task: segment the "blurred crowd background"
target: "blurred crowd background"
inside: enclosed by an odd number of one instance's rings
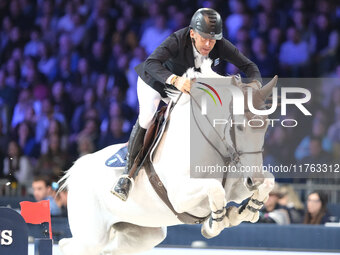
[[[266,137],[264,158],[266,163],[274,164],[307,163],[320,162],[325,163],[340,162],[340,49],[339,45],[340,5],[339,0],[218,0],[214,1],[124,0],[0,0],[0,178],[5,180],[0,188],[1,194],[9,195],[8,187],[17,195],[26,195],[32,193],[32,179],[48,175],[49,183],[58,180],[77,158],[112,144],[126,142],[138,112],[136,89],[137,76],[133,68],[145,59],[171,33],[188,25],[193,14],[200,7],[210,7],[216,9],[224,19],[224,36],[238,47],[241,52],[257,64],[263,77],[271,77],[278,73],[279,77],[321,78],[313,81],[308,88],[312,91],[312,99],[308,106],[314,117],[301,116],[298,109],[290,111],[289,116],[300,121],[297,128],[283,128],[279,125],[269,129]],[[215,70],[222,74],[235,74],[240,71],[231,64],[221,63]],[[339,179],[329,179],[313,180],[318,184],[339,184]],[[285,179],[280,182],[303,183],[307,180]]]

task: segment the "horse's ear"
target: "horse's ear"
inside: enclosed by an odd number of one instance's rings
[[[260,89],[260,93],[262,97],[263,98],[265,99],[266,98],[272,94],[272,89],[276,86],[278,78],[278,77],[276,74],[273,79]]]

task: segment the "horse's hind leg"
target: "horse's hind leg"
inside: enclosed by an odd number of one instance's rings
[[[90,203],[84,203],[80,205],[79,201],[75,200],[74,193],[70,193],[69,214],[69,224],[73,238],[63,239],[59,242],[60,251],[61,249],[63,255],[99,255],[100,253],[107,244],[109,240],[109,232],[110,224],[106,221],[105,216],[100,215],[99,206],[94,197],[87,196],[88,201],[95,201],[91,206]],[[104,211],[101,212],[105,215]],[[78,197],[82,197],[79,194]]]
[[[62,252],[63,255],[99,255],[101,251],[102,251],[106,244],[105,242],[84,242],[84,240],[81,240],[73,238],[66,238],[59,241],[59,247]]]
[[[103,254],[117,255],[134,254],[150,250],[164,240],[166,236],[166,227],[143,227],[128,223],[118,223],[113,226],[114,232],[114,237],[111,241],[105,248]]]

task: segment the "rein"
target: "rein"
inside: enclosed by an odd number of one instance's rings
[[[202,135],[209,144],[218,154],[227,165],[232,164],[236,166],[240,164],[240,158],[242,155],[249,154],[258,154],[263,153],[263,147],[261,150],[255,151],[242,151],[237,149],[237,141],[236,136],[235,125],[231,125],[230,134],[230,136],[233,144],[231,147],[230,145],[225,143],[224,140],[212,125],[207,116],[204,116],[210,126],[214,131],[225,147],[229,155],[224,155],[203,132],[199,125],[193,110],[193,108],[191,108],[192,114],[195,122]],[[200,105],[190,92],[189,93],[189,94],[191,98],[195,103],[198,108],[201,109]],[[224,187],[226,182],[226,177],[224,173],[222,184],[223,188]],[[231,114],[229,117],[232,121],[234,120],[232,111],[232,107],[230,110]],[[227,127],[226,123],[224,131]]]
[[[233,144],[233,148],[234,148],[236,153],[238,156],[239,157],[246,154],[256,154],[263,153],[263,147],[261,150],[255,151],[246,151],[244,152],[237,149],[237,143],[236,136],[235,125],[232,125],[230,131],[230,136]],[[229,109],[230,107],[231,117],[232,122],[234,122],[234,118],[233,117],[231,103]],[[246,109],[246,111],[250,111],[248,110]]]
[[[218,150],[218,149],[210,140],[204,133],[200,127],[200,126],[193,111],[193,107],[191,107],[191,111],[196,124],[200,131],[202,135],[207,141],[214,149],[219,155],[222,158],[223,162],[229,162],[230,164],[230,156],[224,156],[223,153]],[[207,121],[217,135],[220,140],[225,147],[228,153],[234,149],[229,145],[224,143],[224,140],[216,130],[211,124],[207,116],[205,114],[204,116]],[[192,100],[193,100],[200,110],[201,110],[201,107],[196,100],[191,94],[189,91],[189,94]]]
[[[233,156],[237,154],[235,154],[233,148],[229,145],[224,143],[223,139],[218,133],[216,130],[211,124],[206,115],[205,117],[209,124],[217,135],[220,140],[225,147],[228,155],[226,156],[221,152],[219,150],[210,140],[204,133],[200,127],[197,120],[193,110],[193,107],[191,107],[192,114],[196,124],[202,135],[209,144],[219,155],[222,159],[223,163],[224,161],[226,165],[232,164],[230,163],[235,163],[237,159]],[[189,91],[189,94],[191,98],[196,104],[199,109],[201,109],[201,107],[196,100],[191,94]],[[222,184],[223,188],[225,188],[226,180],[226,173],[223,174]]]

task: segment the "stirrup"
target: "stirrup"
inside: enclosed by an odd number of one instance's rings
[[[124,174],[120,176],[117,182],[113,187],[111,190],[111,193],[115,195],[123,201],[125,201],[128,199],[129,193],[133,188],[134,184],[134,179],[130,177],[129,176],[128,174]]]

